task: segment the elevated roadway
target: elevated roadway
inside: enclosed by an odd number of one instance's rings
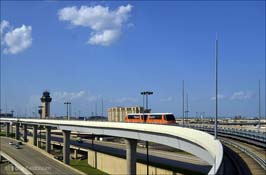
[[[46,135],[47,143],[47,152],[49,152],[51,139],[49,127],[55,127],[58,129],[62,130],[64,139],[63,155],[65,163],[69,163],[70,132],[73,131],[84,133],[91,133],[97,135],[104,135],[125,138],[127,147],[127,174],[135,174],[136,170],[136,146],[137,140],[140,140],[157,143],[169,146],[195,155],[208,163],[212,167],[208,174],[217,174],[222,163],[223,157],[223,147],[219,140],[215,140],[214,137],[204,132],[192,129],[175,126],[137,123],[102,122],[58,120],[30,119],[20,119],[0,118],[0,122],[8,123],[12,122],[16,123],[16,138],[19,139],[19,125],[22,124],[26,128],[25,133],[27,130],[27,125],[41,125],[45,126],[47,131]],[[27,134],[25,134],[25,139],[26,141]]]

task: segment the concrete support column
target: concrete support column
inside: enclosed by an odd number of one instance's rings
[[[14,172],[16,171],[16,169],[15,165],[11,164],[11,171]]]
[[[33,125],[33,145],[36,146],[37,146],[37,132],[38,126],[37,125]]]
[[[10,134],[10,123],[6,123],[6,136],[8,137]]]
[[[15,126],[15,139],[18,140],[19,140],[19,123],[16,123]]]
[[[78,150],[74,149],[74,156],[73,154],[74,159],[77,159],[78,157],[78,152],[77,154]]]
[[[136,175],[136,152],[137,140],[133,139],[125,139],[126,143],[126,154],[127,170],[127,174],[130,175]]]
[[[47,126],[45,127],[46,131],[46,152],[50,153],[51,149],[51,127],[49,126]]]
[[[23,126],[23,141],[26,142],[27,142],[27,125],[25,123]]]
[[[70,131],[65,130],[61,131],[63,132],[63,161],[65,164],[69,164],[70,150]]]

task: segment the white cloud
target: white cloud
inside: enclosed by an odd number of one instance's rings
[[[69,100],[78,100],[93,101],[97,100],[98,96],[93,95],[88,92],[87,92],[83,90],[82,90],[78,92],[65,92],[67,91],[59,92],[55,92],[51,93],[51,97],[53,98],[53,101],[58,102],[63,102]]]
[[[52,92],[50,95],[52,99],[52,102],[61,103],[68,101],[79,101],[82,103],[90,102],[95,101],[101,97],[100,95],[93,95],[89,92],[82,90],[81,91],[75,92],[60,91]],[[42,95],[41,92],[39,95],[33,94],[35,95],[31,95],[28,102],[30,106],[38,104],[41,104],[41,100],[40,99]]]
[[[1,27],[1,39],[2,37],[3,32],[4,34],[4,30],[10,28],[10,25],[8,21],[4,20],[1,22],[0,29]]]
[[[161,99],[160,101],[165,102],[169,102],[173,101],[173,97],[171,96],[169,96],[169,97]]]
[[[109,45],[119,38],[121,34],[123,25],[128,21],[129,14],[134,6],[129,4],[125,6],[120,6],[115,10],[110,10],[109,7],[104,7],[99,5],[95,6],[82,6],[78,9],[76,6],[68,7],[63,8],[58,11],[59,20],[64,21],[69,21],[72,25],[77,26],[81,26],[90,28],[92,30],[89,38],[88,43],[94,45],[101,45],[105,46]]]
[[[9,23],[8,21],[3,20],[1,23],[1,45],[3,45],[3,50],[5,54],[16,54],[30,47],[32,43],[32,37],[31,35],[32,31],[32,27],[23,25],[20,27],[14,29],[10,29],[12,28]],[[5,34],[5,29],[9,29],[8,30]]]
[[[139,100],[137,98],[131,97],[120,97],[122,98],[112,99],[108,100],[112,103],[135,103]]]
[[[234,92],[231,97],[231,100],[245,100],[249,99],[253,97],[253,93],[249,92],[239,91],[238,92]]]
[[[225,98],[225,96],[221,94],[218,94],[217,96],[219,101],[220,100],[221,100]],[[211,100],[215,100],[217,98],[215,97],[211,97]]]
[[[89,43],[93,45],[97,45],[97,44],[106,46],[110,44],[112,40],[113,41],[116,40],[119,36],[120,34],[121,33],[115,30],[104,30],[103,32],[94,34],[91,36],[88,42]]]

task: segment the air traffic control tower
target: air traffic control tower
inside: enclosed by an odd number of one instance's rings
[[[49,118],[50,114],[50,103],[52,100],[51,96],[50,98],[50,93],[48,91],[44,91],[43,94],[44,95],[40,98],[42,103],[42,108],[41,119],[45,119]]]

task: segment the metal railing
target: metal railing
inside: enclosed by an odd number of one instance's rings
[[[222,133],[232,135],[238,136],[258,141],[263,142],[266,144],[266,132],[262,132],[249,130],[244,130],[232,128],[225,128],[219,127],[218,130],[219,133]],[[213,131],[213,127],[212,126],[200,125],[190,125],[187,127],[195,128],[193,129],[198,129],[206,131]]]
[[[224,140],[222,139],[221,141],[236,148],[240,150],[249,156],[254,160],[265,170],[266,170],[266,160],[263,159],[248,149],[247,149],[244,147],[240,145],[230,141],[226,140]]]

